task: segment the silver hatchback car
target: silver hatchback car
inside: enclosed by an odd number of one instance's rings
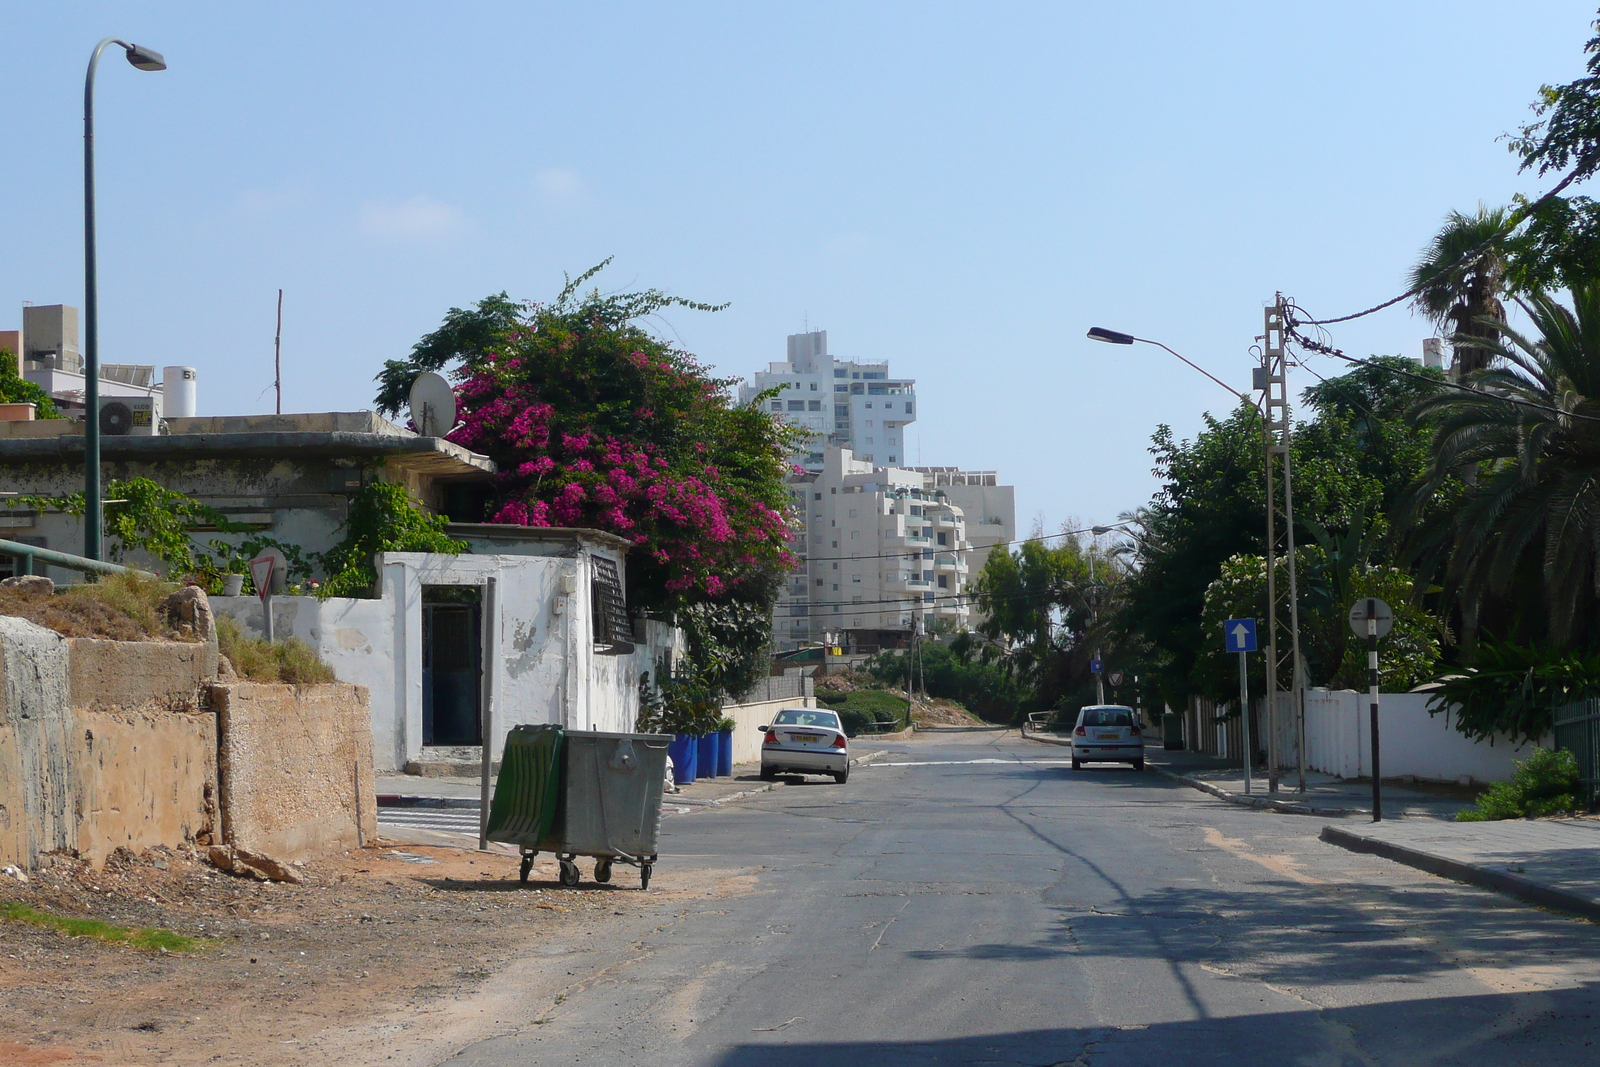
[[[780,710],[770,725],[763,727],[765,735],[761,753],[761,779],[770,779],[782,771],[810,774],[830,774],[840,785],[847,781],[850,767],[847,737],[837,713],[825,709],[803,708],[785,708]]]
[[[1132,708],[1118,705],[1090,705],[1081,709],[1072,736],[1072,767],[1079,770],[1084,762],[1128,762],[1138,771],[1144,770],[1144,738]]]

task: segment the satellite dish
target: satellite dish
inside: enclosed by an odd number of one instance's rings
[[[434,372],[424,372],[415,379],[409,394],[409,405],[412,423],[420,435],[427,437],[443,437],[455,427],[457,413],[456,400],[451,386],[443,376]]]

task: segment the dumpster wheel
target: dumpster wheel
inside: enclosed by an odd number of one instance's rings
[[[609,883],[612,876],[612,861],[608,859],[602,858],[596,861],[594,869],[594,880],[598,883]]]
[[[559,880],[561,885],[568,887],[576,887],[580,881],[580,874],[578,866],[571,858],[561,858],[560,863],[560,873]]]
[[[535,853],[525,853],[521,859],[519,871],[519,882],[525,884],[528,882],[531,869],[534,863]]]
[[[648,889],[653,867],[653,864],[647,862],[642,864],[640,869],[641,885],[641,890],[646,890]]]

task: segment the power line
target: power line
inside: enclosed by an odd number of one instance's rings
[[[970,543],[966,549],[957,549],[950,546],[932,546],[928,549],[912,548],[880,554],[830,557],[811,557],[798,552],[794,553],[809,562],[836,562],[880,559],[925,558],[919,554],[924,551],[936,552],[942,549],[947,552],[970,551],[974,548]],[[1095,532],[1091,527],[996,542],[986,547],[991,549]],[[1103,527],[1107,531],[1129,525],[1129,521]]]
[[[1576,168],[1552,189],[1541,197],[1513,211],[1502,228],[1464,255],[1461,260],[1461,266],[1467,265],[1469,257],[1481,255],[1496,240],[1507,235],[1541,207],[1563,191],[1576,180],[1581,166]],[[1320,320],[1307,320],[1303,325],[1329,325],[1361,318],[1392,306],[1416,295],[1424,287],[1419,283],[1397,296],[1369,308],[1352,314]]]
[[[1305,337],[1295,329],[1295,322],[1286,323],[1286,333],[1297,341],[1303,347],[1350,363],[1369,367],[1427,383],[1436,387],[1442,387],[1492,400],[1545,412],[1567,418],[1600,422],[1600,417],[1564,410],[1556,407],[1470,387],[1444,379],[1433,378],[1372,361],[1349,356],[1341,350]]]

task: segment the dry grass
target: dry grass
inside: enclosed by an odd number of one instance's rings
[[[320,660],[316,652],[304,643],[294,638],[272,643],[246,635],[232,617],[218,616],[216,621],[220,652],[227,657],[239,675],[250,681],[301,685],[333,682],[337,680],[333,670]]]
[[[0,614],[21,617],[68,637],[87,637],[123,640],[145,640],[177,637],[163,624],[159,607],[162,600],[179,587],[174,584],[133,575],[109,575],[94,581],[70,587],[57,594],[31,592],[18,588],[0,589]]]

